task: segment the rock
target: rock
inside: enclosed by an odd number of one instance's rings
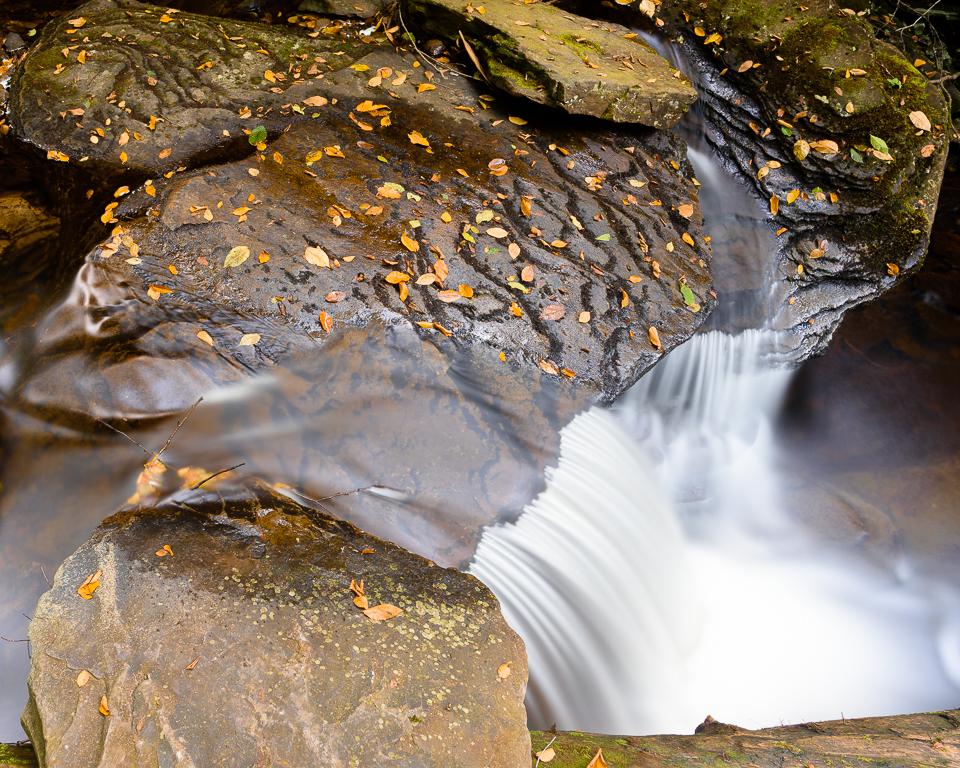
[[[23,723],[43,765],[192,765],[517,766],[526,762],[530,744],[523,702],[527,673],[523,642],[506,626],[493,595],[475,578],[431,563],[254,484],[229,497],[210,491],[189,492],[154,508],[140,508],[108,518],[58,572],[53,589],[41,598],[28,632],[35,648]],[[370,606],[395,606],[403,611],[385,621],[367,617],[355,603],[352,581],[361,584]],[[77,590],[95,572],[99,585],[88,601]]]
[[[589,26],[589,21],[546,4],[523,5],[503,0],[490,0],[475,8],[457,0],[410,0],[407,4],[413,20],[425,34],[444,38],[449,44],[461,47],[461,32],[478,56],[490,81],[512,94],[580,115],[589,115],[615,122],[638,123],[658,128],[673,127],[697,96],[690,83],[629,29],[615,25]]]
[[[296,9],[302,13],[316,13],[322,15],[342,16],[347,17],[369,18],[384,10],[391,4],[392,0],[303,0]]]
[[[26,45],[22,37],[15,32],[9,32],[5,37],[3,45],[4,50],[11,54],[17,52],[26,47]]]
[[[700,77],[701,102],[720,155],[752,185],[760,198],[778,206],[770,221],[780,233],[777,285],[767,313],[775,328],[790,332],[779,357],[794,364],[823,351],[847,309],[876,297],[919,269],[926,252],[949,143],[949,117],[942,95],[898,50],[874,38],[867,22],[817,4],[787,17],[778,3],[744,4],[736,0],[711,3],[705,8],[692,0],[658,6],[668,30],[683,37],[682,49]],[[799,162],[793,149],[801,139],[813,148]],[[643,17],[633,4],[628,11],[637,22]],[[926,117],[932,130],[918,128]],[[758,171],[765,166],[770,170],[761,178]]]
[[[503,103],[481,92],[469,79],[449,77],[439,89],[414,66],[415,56],[378,47],[350,67],[286,87],[282,96],[292,125],[264,151],[214,169],[175,175],[168,181],[159,174],[166,166],[148,156],[141,170],[154,169],[151,183],[122,198],[102,219],[123,229],[87,256],[90,268],[77,281],[97,281],[101,309],[65,303],[48,320],[58,327],[94,328],[60,313],[100,312],[103,306],[140,334],[174,318],[195,338],[200,323],[235,369],[262,369],[292,349],[324,342],[329,327],[363,324],[378,316],[390,322],[410,322],[426,337],[450,332],[460,343],[483,344],[503,353],[505,362],[552,376],[569,375],[606,401],[616,398],[663,354],[649,338],[654,326],[664,352],[690,337],[717,301],[710,290],[709,250],[702,231],[692,170],[684,157],[683,142],[665,133],[556,126],[552,115],[525,104]],[[189,137],[189,116],[173,103],[161,117],[193,150],[184,149],[178,162],[199,164],[204,157]],[[98,94],[126,101],[125,81],[103,77]],[[121,174],[121,164],[112,151],[98,162]],[[256,347],[237,347],[242,334],[261,334]],[[88,23],[99,29],[101,12],[89,6]],[[177,28],[188,42],[193,33],[192,18]],[[292,34],[272,45],[289,48],[302,38]],[[27,111],[20,126],[40,125]],[[246,39],[251,35],[242,24],[230,29]],[[73,134],[64,134],[64,152],[74,146]],[[224,266],[234,247],[238,266]],[[680,281],[693,293],[685,300]],[[100,54],[108,60],[126,51]]]
[[[59,233],[60,221],[47,212],[33,205],[21,194],[12,193],[0,193],[0,265],[7,266],[16,261],[29,257],[39,268],[43,259],[37,256],[43,252],[44,247],[56,239]]]
[[[13,744],[0,744],[0,768],[36,768],[38,764],[34,750],[29,744],[25,745]]]

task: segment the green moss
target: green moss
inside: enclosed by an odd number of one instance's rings
[[[562,34],[559,39],[567,46],[573,49],[577,55],[582,60],[586,60],[591,51],[598,55],[603,55],[603,49],[595,42],[576,37],[571,34]]]

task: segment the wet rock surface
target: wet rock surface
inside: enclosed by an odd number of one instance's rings
[[[867,22],[817,1],[802,9],[772,0],[750,4],[731,0],[702,7],[694,1],[661,6],[660,13],[699,77],[698,88],[711,139],[724,161],[770,203],[770,225],[781,234],[776,289],[767,307],[773,326],[790,333],[779,357],[794,363],[823,352],[846,310],[876,297],[918,269],[926,252],[948,145],[948,116],[943,97],[933,84],[893,47],[875,39]],[[626,12],[638,23],[645,17],[632,4]]]
[[[0,265],[5,267],[16,261],[26,258],[30,258],[35,261],[43,261],[38,256],[49,242],[55,240],[59,232],[59,220],[48,212],[34,205],[23,195],[16,193],[0,193]]]
[[[598,24],[545,4],[517,4],[504,0],[492,0],[477,7],[452,0],[413,0],[407,3],[413,21],[428,35],[436,35],[459,47],[461,33],[479,58],[487,78],[506,92],[576,114],[584,114],[615,122],[638,123],[658,128],[673,127],[697,96],[684,77],[630,30],[615,24]]]
[[[54,588],[41,599],[29,631],[36,650],[24,723],[42,764],[159,766],[173,762],[200,765],[301,764],[431,766],[515,766],[525,762],[530,747],[522,701],[528,672],[522,642],[504,623],[493,595],[475,578],[434,564],[263,488],[249,485],[232,498],[203,489],[154,508],[137,509],[110,517],[58,571]],[[403,611],[386,621],[370,618],[356,605],[352,582],[362,586],[369,606],[391,605]],[[91,573],[99,583],[89,600],[77,591]]]
[[[559,128],[548,111],[484,94],[465,78],[429,79],[411,55],[380,48],[346,68],[284,87],[289,130],[248,159],[150,182],[106,211],[102,221],[120,225],[113,238],[90,254],[72,295],[87,296],[93,283],[100,300],[78,310],[112,315],[112,335],[141,334],[163,323],[179,324],[173,335],[182,341],[204,331],[231,368],[256,369],[273,363],[293,349],[321,343],[332,326],[367,323],[374,317],[414,322],[424,335],[449,334],[463,342],[485,344],[503,353],[505,363],[575,378],[607,401],[616,397],[669,349],[689,337],[715,304],[692,172],[679,139],[663,133],[614,131],[595,123]],[[151,154],[164,142],[180,146],[177,163],[198,163],[208,149],[189,138],[194,120],[172,101],[153,135],[143,126],[142,170],[163,171],[167,160]],[[118,73],[97,84],[96,103],[116,102],[146,98],[142,83],[128,82]],[[57,124],[48,140],[74,154],[96,133]],[[122,174],[121,149],[119,124],[111,126],[112,150],[100,149],[98,162]],[[86,5],[84,26],[98,29],[125,11]],[[23,135],[35,143],[44,120],[30,116],[32,107],[20,118]],[[46,327],[105,327],[66,317],[57,310]],[[38,86],[29,79],[52,76],[28,67],[19,82],[20,93]],[[183,28],[158,21],[192,40],[192,20],[182,15]],[[246,255],[238,266],[224,266],[236,247]],[[243,336],[255,336],[257,343],[238,347]]]

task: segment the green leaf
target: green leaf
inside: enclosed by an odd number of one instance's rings
[[[888,78],[887,81],[890,85],[894,87],[901,88],[902,84],[900,80],[893,78]]]
[[[871,134],[870,139],[871,144],[874,149],[885,154],[890,154],[889,149],[886,143],[881,139]]]
[[[291,107],[292,111],[298,114],[303,115],[304,115],[304,111],[302,109],[299,105],[293,104]]]
[[[816,193],[823,194],[823,190],[819,187],[812,188],[812,192],[816,194]]]
[[[476,242],[472,235],[468,232],[464,232],[462,235],[464,239],[472,243]]]
[[[248,136],[248,141],[252,146],[267,140],[267,129],[261,125],[254,128]]]
[[[508,285],[513,288],[521,291],[525,294],[530,292],[530,289],[523,285],[522,283],[510,281]]]
[[[611,237],[609,233],[605,233],[596,237],[596,240],[606,242],[610,241],[610,237]]]
[[[407,199],[411,199],[415,201],[419,201],[422,199],[421,196],[416,194],[412,192],[407,192]]]
[[[394,182],[385,182],[384,186],[385,186],[394,190],[401,193],[405,191],[404,187],[398,183]]]
[[[36,35],[37,31],[34,27],[34,29],[29,30],[28,34],[27,32],[28,37],[32,37]]]
[[[697,303],[694,295],[692,291],[685,283],[681,282],[679,285],[681,293],[684,299],[686,305],[689,306]]]
[[[851,148],[850,151],[850,156],[853,161],[857,163],[863,163],[863,159],[862,155],[855,150]]]
[[[780,128],[782,132],[785,136],[792,136],[792,129],[788,128],[784,126],[781,126]]]

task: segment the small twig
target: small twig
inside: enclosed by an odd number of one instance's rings
[[[426,63],[427,63],[440,74],[444,76],[448,73],[458,77],[462,77],[477,80],[481,79],[458,71],[450,65],[443,66],[439,61],[421,51],[417,46],[412,35],[407,28],[398,6],[397,11],[398,19],[405,32],[410,43],[419,57]],[[469,49],[467,54],[470,55]],[[485,74],[483,79],[486,80]]]
[[[551,740],[538,754],[537,760],[535,768],[539,768],[538,767],[540,763],[540,759],[539,754],[541,754],[552,745],[558,736],[554,736]]]
[[[960,72],[959,72],[936,79],[928,81],[933,84],[939,84],[950,81],[960,78]]]
[[[0,640],[5,640],[3,641],[14,643],[25,642],[29,642],[29,639],[9,639],[5,637],[1,636],[0,635]]]
[[[95,416],[95,420],[114,431],[120,434],[139,447],[148,455],[152,455],[152,452],[147,449],[142,445],[124,432],[111,425],[107,422]]]
[[[52,589],[53,586],[49,580],[46,576],[44,569],[42,565],[40,565],[41,572],[44,578],[48,584]]]
[[[191,486],[190,490],[196,490],[205,483],[214,478],[218,476],[226,473],[245,465],[245,462],[229,468],[221,470],[211,475],[203,480],[192,486]]]
[[[170,444],[177,432],[190,416],[199,404],[203,401],[203,397],[200,397],[180,422],[170,435],[164,445],[153,459],[157,460]]]

